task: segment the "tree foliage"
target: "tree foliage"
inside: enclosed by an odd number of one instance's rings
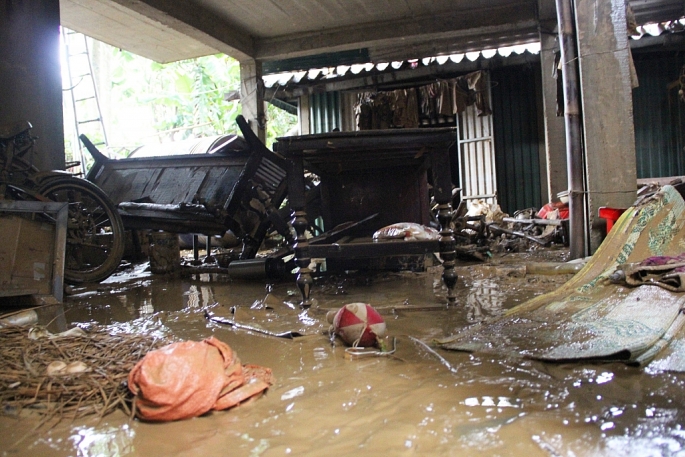
[[[110,61],[102,68],[109,68],[110,75],[107,86],[100,89],[110,102],[110,120],[106,119],[108,131],[115,142],[125,143],[125,148],[130,150],[144,143],[160,143],[221,134],[240,133],[235,120],[241,112],[240,100],[225,101],[225,93],[232,91],[238,91],[240,87],[240,67],[237,61],[223,54],[209,56],[165,64],[158,63],[117,48],[106,46],[102,58]],[[297,117],[268,104],[267,111],[267,146],[271,144],[276,137],[281,136],[297,124]],[[118,129],[127,129],[122,134],[117,135]]]

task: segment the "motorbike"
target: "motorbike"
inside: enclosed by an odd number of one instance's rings
[[[55,202],[64,202],[68,204],[68,219],[64,277],[65,282],[75,284],[90,282],[98,282],[110,276],[120,264],[124,251],[125,240],[123,223],[117,209],[105,193],[94,184],[69,172],[61,170],[42,171],[35,167],[32,159],[37,138],[31,134],[32,125],[27,120],[10,125],[0,125],[0,199],[13,200]]]

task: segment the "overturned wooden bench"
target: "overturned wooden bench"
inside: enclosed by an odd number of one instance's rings
[[[100,187],[115,203],[126,229],[166,230],[171,232],[216,235],[230,230],[244,243],[240,259],[254,258],[271,225],[270,217],[278,208],[286,197],[287,185],[284,159],[270,150],[258,139],[242,116],[238,116],[237,121],[247,145],[238,149],[229,142],[210,154],[196,154],[118,159],[110,159],[100,152],[84,134],[80,137],[95,161],[85,178]]]

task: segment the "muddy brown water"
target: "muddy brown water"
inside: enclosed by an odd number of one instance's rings
[[[445,456],[685,456],[684,376],[630,367],[618,363],[574,364],[548,364],[522,359],[430,349],[420,343],[452,334],[484,317],[497,314],[536,295],[551,291],[568,279],[568,275],[523,275],[517,264],[530,259],[516,259],[510,264],[461,266],[457,306],[446,310],[438,272],[340,276],[317,284],[314,291],[318,306],[307,311],[299,310],[294,285],[288,281],[266,286],[259,282],[241,282],[210,274],[178,279],[150,275],[141,269],[113,278],[97,287],[76,289],[56,315],[42,315],[40,320],[63,326],[102,324],[118,331],[155,332],[179,339],[199,340],[213,335],[231,346],[243,362],[266,366],[272,369],[277,382],[263,397],[234,409],[174,423],[151,424],[129,419],[122,413],[111,414],[100,421],[89,419],[31,431],[36,422],[30,417],[19,419],[0,417],[0,449],[3,456],[282,456],[414,455]],[[326,311],[353,302],[366,302],[379,309],[387,321],[389,346],[395,337],[397,351],[390,357],[345,358],[345,346],[327,337]],[[309,335],[289,341],[207,322],[203,310],[208,307],[218,315],[235,318],[239,322],[277,332],[292,330]]]

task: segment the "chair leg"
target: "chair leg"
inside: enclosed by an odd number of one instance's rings
[[[312,306],[313,302],[310,296],[313,282],[309,265],[311,261],[309,254],[309,244],[307,239],[305,233],[309,225],[306,212],[306,202],[304,176],[304,168],[302,159],[298,157],[287,161],[286,165],[288,184],[288,192],[291,209],[291,223],[295,231],[295,238],[291,242],[295,257],[295,263],[298,268],[297,278],[296,283],[301,293],[302,297],[301,307],[306,309]]]
[[[309,267],[311,260],[308,253],[308,242],[304,232],[308,226],[308,222],[304,211],[293,211],[292,224],[296,232],[296,236],[294,246],[295,258],[295,262],[298,267],[298,270],[296,282],[297,286],[301,293],[302,297],[301,307],[305,309],[311,307],[312,303],[311,294],[311,289],[313,281]]]

